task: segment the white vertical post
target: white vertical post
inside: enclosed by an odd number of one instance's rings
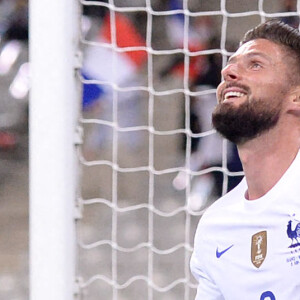
[[[29,9],[30,23],[30,65],[31,79],[30,114],[30,219],[30,300],[69,300],[73,299],[75,283],[75,235],[74,206],[76,194],[76,159],[74,143],[75,131],[78,115],[80,99],[79,88],[76,82],[74,67],[75,67],[75,55],[77,46],[79,21],[79,0],[31,0]]]

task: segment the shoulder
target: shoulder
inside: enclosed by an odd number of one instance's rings
[[[246,183],[244,178],[239,185],[231,191],[212,204],[205,212],[202,216],[199,222],[194,238],[194,242],[193,263],[194,267],[200,268],[200,264],[202,269],[206,267],[204,265],[206,260],[210,261],[215,252],[216,246],[216,241],[224,236],[224,230],[229,227],[227,226],[234,218],[234,214],[239,214],[240,206],[243,201],[241,201],[245,191],[247,188]]]
[[[239,185],[219,199],[214,202],[204,213],[200,219],[197,228],[195,236],[195,241],[197,244],[204,240],[205,241],[209,240],[212,236],[217,236],[223,232],[225,226],[231,224],[233,219],[239,218],[243,209],[244,198],[244,194],[247,189],[246,179],[243,179],[239,184]]]
[[[244,198],[245,191],[247,190],[247,186],[245,178],[235,187],[235,188],[214,202],[205,212],[200,220],[200,224],[208,222],[208,220],[218,220],[219,215],[222,219],[224,218],[224,214],[227,214],[236,210],[237,206],[241,203]]]
[[[196,232],[194,238],[194,254],[198,257],[202,257],[208,253],[213,253],[215,250],[215,242],[218,238],[222,238],[224,234],[224,230],[230,228],[233,220],[238,216],[239,216],[243,205],[243,199],[245,191],[247,188],[247,186],[244,178],[239,185],[231,191],[212,204],[205,212],[202,216],[198,224]]]

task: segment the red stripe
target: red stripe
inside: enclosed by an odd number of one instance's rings
[[[117,12],[115,15],[116,40],[117,47],[122,48],[126,47],[130,47],[145,46],[145,41],[138,32],[135,28],[133,24],[128,17]],[[147,56],[146,51],[128,51],[124,53],[133,61],[136,66],[140,66],[145,60]],[[105,18],[101,33],[101,37],[103,37],[111,43],[111,31],[110,16],[108,13]]]

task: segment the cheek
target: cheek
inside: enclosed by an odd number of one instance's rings
[[[273,81],[273,82],[266,85],[266,90],[265,90],[267,95],[265,95],[274,98],[279,98],[279,100],[283,100],[283,98],[287,93],[289,89],[286,79],[282,81],[276,80]]]
[[[251,88],[250,97],[250,101],[262,101],[264,102],[271,107],[276,107],[282,103],[288,91],[287,86],[277,80],[273,82],[266,82],[259,84]]]
[[[268,98],[276,96],[280,93],[281,94],[283,87],[282,82],[280,82],[277,80],[271,82],[267,82],[262,80],[263,81],[257,82],[255,82],[250,85],[250,93],[253,97],[257,97]]]

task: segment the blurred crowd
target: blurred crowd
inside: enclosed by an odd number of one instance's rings
[[[0,0],[0,84],[1,88],[0,109],[0,151],[10,151],[16,149],[18,142],[18,136],[15,129],[21,123],[23,124],[27,117],[29,84],[28,63],[28,0]]]
[[[203,133],[212,130],[211,121],[211,114],[216,102],[215,90],[221,79],[220,72],[222,65],[222,59],[219,54],[201,55],[196,53],[200,51],[220,48],[219,38],[214,30],[215,26],[213,19],[207,16],[203,17],[189,18],[188,35],[185,31],[185,19],[182,0],[168,0],[159,9],[167,11],[175,11],[164,22],[165,33],[169,49],[180,49],[187,48],[190,53],[187,70],[186,57],[180,53],[172,56],[156,75],[162,82],[170,77],[183,79],[188,74],[188,89],[194,92],[211,90],[212,92],[190,98],[190,104],[189,117],[182,109],[181,127],[185,128],[185,118],[190,120],[189,132],[179,145],[183,159],[186,154],[187,139],[191,140],[191,150],[189,164],[184,164],[181,171],[176,174],[173,181],[174,190],[183,190],[187,188],[189,182],[191,182],[191,189],[188,199],[188,206],[193,210],[198,210],[204,207],[209,199],[221,195],[223,184],[223,173],[219,171],[191,177],[191,171],[195,173],[213,166],[222,166],[223,141],[221,137],[215,134],[204,137],[198,137]],[[87,16],[100,19],[99,26],[89,39],[112,47],[96,47],[92,45],[86,47],[85,52],[83,72],[84,83],[84,109],[97,111],[102,119],[112,121],[112,99],[116,96],[118,104],[121,108],[118,112],[119,127],[137,126],[140,114],[139,106],[142,100],[138,88],[128,92],[124,92],[124,88],[139,86],[143,67],[147,62],[147,54],[143,51],[133,51],[115,52],[113,48],[140,47],[146,46],[146,37],[137,24],[141,20],[141,16],[137,15],[132,17],[118,13],[114,15],[116,37],[113,42],[110,33],[111,23],[111,16],[105,6],[100,6],[95,10],[88,6],[85,11]],[[108,142],[109,135],[109,126],[95,126],[86,139],[85,158],[94,159],[92,154]],[[227,167],[230,172],[241,171],[241,166],[234,145],[227,145]],[[142,143],[138,135],[138,131],[133,131],[124,141],[120,140],[119,143],[127,143],[133,149]],[[228,189],[232,188],[239,182],[240,178],[236,176],[228,176]],[[117,65],[118,73],[114,72],[113,59]],[[112,88],[112,83],[120,89],[116,93]],[[91,80],[101,81],[97,84],[91,84]]]
[[[216,31],[217,26],[211,16],[189,17],[188,30],[185,26],[186,19],[183,13],[183,0],[169,0],[157,6],[156,10],[174,11],[165,21],[164,25],[166,37],[170,49],[187,49],[191,54],[188,60],[182,54],[172,55],[172,59],[157,74],[162,82],[167,78],[188,76],[188,89],[202,96],[190,97],[190,107],[188,119],[190,120],[189,132],[179,146],[182,150],[182,157],[186,157],[187,140],[191,138],[191,151],[189,161],[182,166],[182,170],[174,177],[173,186],[175,190],[185,190],[190,182],[191,188],[188,194],[187,204],[189,208],[196,211],[204,208],[210,198],[217,198],[223,193],[230,190],[240,182],[241,176],[231,175],[242,170],[236,147],[228,142],[224,144],[222,138],[216,134],[200,137],[202,133],[212,130],[210,117],[216,103],[216,96],[214,91],[221,80],[222,58],[220,54],[200,55],[196,53],[203,50],[220,48],[220,37]],[[122,109],[118,112],[119,127],[128,127],[138,125],[139,108],[141,100],[141,95],[137,89],[130,92],[123,92],[122,88],[139,86],[142,69],[147,60],[147,54],[142,51],[114,52],[113,46],[120,48],[146,46],[146,35],[141,30],[141,17],[138,13],[131,18],[116,12],[114,16],[116,37],[114,41],[110,35],[111,23],[111,16],[105,6],[92,7],[88,5],[85,9],[85,15],[101,20],[92,40],[112,47],[111,48],[88,46],[85,52],[85,64],[83,69],[84,83],[84,108],[97,110],[102,118],[112,121],[112,112],[113,100],[114,96]],[[86,159],[92,158],[92,153],[108,142],[108,128],[95,126],[87,138],[86,148]],[[223,156],[224,150],[227,154],[227,159],[226,167],[230,174],[227,178],[227,186],[224,190],[224,173],[219,171],[210,172],[200,175],[203,170],[212,167],[224,167]],[[297,0],[282,0],[282,12],[295,12],[297,8]],[[135,147],[140,143],[138,132],[132,131],[131,136],[127,136],[123,142]],[[295,27],[299,27],[299,17],[295,16],[281,18],[285,22]],[[181,122],[183,128],[185,127],[186,113],[183,109]],[[89,79],[100,80],[100,84],[93,85],[89,83]],[[118,71],[114,73],[113,58],[117,66]],[[228,41],[227,46],[229,51],[234,51]],[[112,89],[114,85],[120,88],[116,92]],[[103,3],[108,1],[97,1]]]
[[[118,105],[118,125],[123,128],[132,128],[120,143],[127,143],[133,151],[141,146],[142,142],[139,131],[133,128],[139,124],[142,94],[138,88],[142,85],[142,73],[147,63],[147,52],[143,50],[146,45],[146,33],[141,24],[146,22],[146,18],[139,12],[129,14],[115,13],[113,19],[107,6],[108,0],[97,0],[83,6],[82,30],[83,38],[94,43],[86,43],[83,49],[84,57],[81,77],[83,84],[83,111],[105,120],[101,127],[95,126],[90,130],[86,138],[84,154],[87,159],[93,159],[93,154],[111,139],[111,128],[110,124],[113,120],[113,98]],[[220,54],[200,55],[196,53],[203,50],[220,48],[220,41],[213,18],[209,16],[190,17],[188,29],[185,28],[185,17],[182,12],[184,0],[169,0],[167,1],[156,1],[156,10],[174,11],[165,19],[163,40],[167,40],[170,49],[187,49],[191,54],[188,60],[188,70],[186,70],[187,60],[182,54],[175,55],[155,74],[162,82],[170,77],[181,78],[188,73],[188,89],[202,96],[190,97],[190,108],[188,118],[190,122],[189,133],[178,146],[182,151],[182,157],[185,157],[187,139],[191,139],[191,149],[189,165],[184,164],[181,171],[174,175],[173,188],[180,191],[186,188],[190,179],[192,183],[188,204],[192,210],[202,209],[212,195],[217,196],[221,195],[223,187],[223,173],[218,171],[198,176],[191,176],[191,172],[197,172],[213,166],[222,166],[223,140],[215,134],[200,138],[201,133],[212,130],[210,116],[216,102],[215,90],[221,79],[222,58]],[[9,77],[8,96],[0,98],[0,151],[7,151],[17,146],[17,137],[13,129],[19,121],[20,113],[15,107],[7,104],[10,100],[22,104],[23,115],[27,114],[29,84],[28,45],[28,0],[0,0],[0,80]],[[226,147],[227,155],[227,167],[230,172],[241,171],[241,166],[234,146],[228,143]],[[282,0],[282,12],[292,12],[297,10],[297,0]],[[297,27],[299,26],[299,16],[283,17],[283,21]],[[240,180],[240,176],[228,176],[228,190],[232,189]],[[184,129],[186,112],[182,111],[181,123]],[[112,35],[111,26],[113,20],[115,35]],[[95,46],[95,41],[102,47]],[[21,57],[25,50],[26,55]],[[204,91],[212,92],[200,93]]]

